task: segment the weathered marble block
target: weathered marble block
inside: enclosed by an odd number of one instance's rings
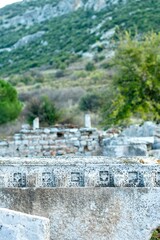
[[[22,239],[29,240],[50,240],[50,230],[49,219],[42,217],[34,216],[18,212],[3,208],[1,208],[0,211],[0,240],[24,240]]]

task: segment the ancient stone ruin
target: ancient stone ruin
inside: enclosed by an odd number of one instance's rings
[[[145,156],[151,156],[156,157],[160,159],[160,125],[157,125],[151,122],[145,122],[142,126],[134,125],[131,126],[123,130],[120,134],[112,136],[112,137],[109,136],[103,140],[103,155],[110,157],[124,157]]]
[[[28,126],[23,126],[19,133],[16,133],[14,136],[7,140],[0,140],[0,156],[7,157],[7,156],[14,157],[46,157],[61,156],[65,155],[70,156],[94,156],[103,155],[109,157],[125,157],[144,156],[148,156],[160,158],[160,125],[157,125],[151,122],[145,122],[142,126],[134,125],[122,131],[117,131],[117,129],[111,129],[107,131],[101,131],[94,128],[84,127],[86,128],[67,128],[63,127],[43,128],[39,128],[39,123],[37,119],[35,119],[33,129],[28,128]],[[86,124],[90,125],[90,121],[86,115],[87,119]]]
[[[21,157],[43,157],[67,155],[71,156],[75,155],[84,156],[101,155],[100,150],[101,152],[100,143],[100,134],[96,129],[92,128],[79,128],[81,129],[75,128],[57,128],[53,128],[29,129],[23,129],[18,133],[14,135],[13,139],[6,141],[0,141],[0,156]]]
[[[49,218],[50,222],[51,240],[57,239],[61,240],[65,239],[70,240],[74,239],[83,240],[87,240],[91,239],[96,240],[149,240],[154,229],[160,226],[160,196],[159,192],[160,186],[160,166],[158,160],[154,158],[124,158],[114,159],[103,157],[65,157],[61,158],[48,158],[44,159],[30,158],[0,158],[0,205],[1,207]],[[35,238],[25,238],[28,240],[32,240]]]
[[[22,213],[7,209],[3,208],[0,208],[0,239],[3,240],[50,240],[50,230],[49,219],[43,217],[39,217]]]
[[[152,233],[160,224],[160,160],[159,149],[160,139],[160,126],[148,122],[141,126],[133,126],[122,131],[114,129],[104,132],[91,128],[40,128],[37,119],[34,124],[34,129],[30,129],[26,126],[11,139],[4,141],[0,141],[0,207],[22,212],[28,214],[44,217],[50,220],[50,240],[91,240],[150,240]],[[16,216],[22,217],[15,212],[15,219],[12,217],[13,222],[8,223],[9,215],[6,218],[6,224],[0,223],[3,227],[1,229],[9,232],[11,228],[14,236],[24,235],[26,240],[33,240],[32,234],[25,236],[27,225],[24,224],[24,229],[18,221]],[[48,228],[42,233],[38,230],[41,225],[41,220],[35,220],[35,227],[44,240],[48,240]],[[20,227],[20,231],[16,232],[12,225]],[[41,239],[39,235],[35,235],[37,240]],[[0,239],[4,240],[5,232]],[[107,156],[95,156],[103,154]],[[12,240],[20,240],[17,237]],[[31,216],[29,223],[33,220]],[[10,214],[14,216],[14,212]],[[136,155],[140,157],[133,157]]]

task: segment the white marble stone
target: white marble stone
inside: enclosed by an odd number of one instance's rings
[[[85,127],[87,128],[91,128],[91,119],[90,114],[85,114]]]
[[[0,211],[0,240],[50,240],[50,228],[49,219],[42,217],[34,216],[11,210],[3,208],[1,208]]]
[[[39,118],[38,117],[34,119],[33,124],[33,130],[39,129]]]

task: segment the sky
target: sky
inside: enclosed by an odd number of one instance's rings
[[[21,0],[0,0],[0,8],[4,7],[6,5],[16,2],[23,1]]]

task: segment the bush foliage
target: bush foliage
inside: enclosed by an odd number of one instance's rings
[[[33,121],[36,117],[39,117],[40,123],[44,126],[49,126],[54,124],[59,119],[60,115],[60,114],[56,108],[53,102],[46,96],[42,96],[38,98],[32,98],[32,99],[26,107],[25,111],[24,113],[28,121],[31,125]]]
[[[89,93],[91,94],[88,94],[82,97],[79,103],[79,106],[80,110],[84,111],[97,112],[97,111],[101,105],[101,100],[100,96],[94,93]]]
[[[22,107],[22,106],[19,100],[18,101],[17,93],[16,89],[10,85],[10,84],[3,80],[0,80],[0,124],[2,124],[10,121],[16,119],[19,115],[21,111]]]
[[[120,43],[116,52],[115,56],[113,60],[113,64],[116,72],[113,80],[114,88],[114,93],[108,102],[103,109],[104,123],[107,125],[117,124],[121,124],[123,121],[131,119],[133,117],[137,117],[146,120],[160,121],[160,54],[160,34],[151,33],[147,35],[139,41],[136,36],[133,40],[127,32],[124,38],[120,38]]]

